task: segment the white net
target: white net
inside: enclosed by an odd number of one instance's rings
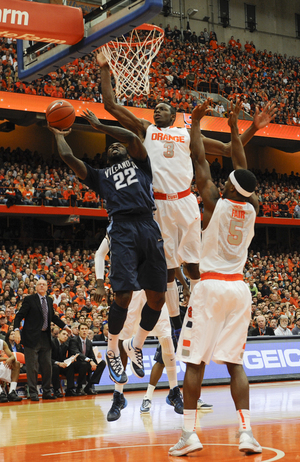
[[[114,76],[115,82],[115,92],[117,98],[127,97],[133,95],[139,96],[142,95],[148,95],[150,90],[149,72],[152,61],[159,51],[164,38],[164,33],[162,29],[153,25],[144,24],[132,30],[126,37],[124,36],[116,41],[112,41],[103,46],[101,49],[105,57]]]

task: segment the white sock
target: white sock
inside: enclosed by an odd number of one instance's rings
[[[115,384],[115,391],[117,391],[122,394],[123,392],[124,385],[122,384]]]
[[[162,351],[162,356],[166,370],[168,378],[170,389],[172,389],[178,385],[176,364],[175,353],[171,355],[164,354],[163,349]]]
[[[145,399],[147,399],[152,400],[154,391],[155,390],[155,386],[154,386],[150,384],[148,384],[148,387],[145,395]]]
[[[165,294],[165,298],[170,317],[174,317],[179,315],[180,314],[179,303],[179,295],[177,285],[175,279],[173,282],[167,283],[167,291]]]
[[[243,410],[238,410],[236,411],[238,416],[239,426],[239,431],[251,431],[250,418],[250,410],[246,410],[242,409]]]
[[[12,393],[10,392],[15,391],[17,386],[17,382],[11,382],[10,384],[9,393]]]
[[[120,354],[118,344],[119,338],[119,334],[115,335],[109,333],[108,336],[108,344],[107,351],[113,351],[113,353],[117,356]]]
[[[195,409],[187,409],[189,410],[184,409],[184,423],[183,430],[188,431],[186,432],[191,432],[195,431],[196,425],[197,410]]]
[[[133,339],[133,346],[136,348],[142,349],[143,346],[146,339],[150,332],[145,330],[139,326],[138,327],[136,334]]]
[[[192,293],[195,286],[200,280],[201,279],[190,279],[190,289],[191,293]]]

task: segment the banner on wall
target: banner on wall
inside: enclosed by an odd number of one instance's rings
[[[283,339],[275,338],[275,340],[253,341],[247,343],[244,355],[244,368],[249,380],[261,378],[262,381],[271,378],[275,380],[287,377],[295,379],[300,379],[300,338],[295,337],[290,339]],[[145,377],[142,379],[137,378],[132,372],[129,363],[127,366],[126,372],[128,376],[128,384],[147,385],[149,381],[152,367],[155,362],[154,358],[156,347],[145,345],[143,349],[143,353],[145,372]],[[216,384],[220,381],[224,382],[224,379],[230,379],[225,365],[218,365],[211,361],[209,365],[205,368],[204,383]],[[183,381],[186,367],[183,362],[177,361],[176,365],[177,371],[178,381]],[[101,379],[100,386],[110,386],[112,384],[106,367]],[[168,382],[165,368],[159,383]],[[106,350],[105,346],[99,346],[98,348],[104,358]]]

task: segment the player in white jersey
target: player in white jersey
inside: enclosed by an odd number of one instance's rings
[[[18,396],[16,392],[17,382],[19,377],[20,369],[20,363],[18,362],[5,341],[0,339],[0,381],[10,383],[10,388],[7,396],[0,384],[0,403],[11,401],[17,402],[22,400],[22,398]]]
[[[192,114],[191,143],[192,156],[195,168],[196,182],[204,203],[202,245],[200,268],[201,278],[191,295],[189,306],[184,320],[177,351],[177,358],[187,363],[183,389],[184,399],[184,425],[179,442],[169,450],[169,455],[180,456],[202,449],[202,445],[195,431],[197,407],[197,400],[200,395],[205,366],[212,358],[215,362],[226,364],[231,378],[231,392],[236,408],[240,426],[239,450],[248,453],[261,453],[262,449],[253,436],[250,424],[249,397],[249,383],[243,368],[243,355],[251,312],[251,296],[248,288],[243,279],[243,268],[246,261],[248,247],[254,234],[254,226],[258,205],[258,200],[255,194],[256,179],[252,172],[248,171],[244,150],[238,132],[237,121],[241,103],[237,104],[235,109],[231,108],[228,122],[231,129],[231,148],[234,171],[230,174],[225,186],[221,200],[218,189],[212,180],[209,165],[205,158],[205,150],[200,134],[200,121],[207,111],[210,99],[201,106],[196,107]]]
[[[126,128],[137,134],[146,147],[152,165],[154,194],[157,210],[155,217],[161,227],[168,270],[168,289],[166,295],[166,301],[175,329],[181,329],[181,320],[179,314],[179,304],[178,293],[175,280],[175,268],[185,261],[187,271],[191,281],[191,291],[199,280],[200,218],[199,208],[196,199],[190,191],[193,172],[190,156],[190,135],[187,129],[173,127],[176,117],[176,110],[171,106],[164,103],[158,104],[154,111],[154,119],[155,125],[144,119],[139,119],[125,107],[117,104],[115,100],[111,84],[110,74],[107,62],[103,54],[100,51],[97,55],[97,60],[101,68],[101,80],[105,109],[111,114]],[[261,129],[271,121],[274,115],[275,106],[268,103],[261,112],[257,109],[251,126],[241,136],[243,146],[253,137],[257,130]],[[206,153],[225,156],[230,156],[230,144],[225,144],[219,141],[202,137]]]
[[[157,336],[162,348],[162,355],[169,381],[170,389],[167,399],[167,403],[172,404],[176,413],[183,414],[183,404],[181,392],[178,386],[176,364],[174,344],[172,339],[169,315],[166,304],[164,304],[159,318],[156,325],[148,336]],[[119,346],[122,363],[125,371],[127,363],[127,355],[122,345],[122,341],[132,337],[137,331],[140,322],[142,310],[146,300],[146,295],[144,290],[139,291],[134,291],[128,309],[126,320],[123,328],[119,335]],[[104,265],[105,257],[110,249],[107,236],[101,243],[95,255],[95,269],[97,284],[97,292],[95,298],[96,301],[100,301],[105,294],[104,281]],[[123,395],[124,384],[115,384],[115,390],[113,396],[113,403],[107,415],[107,421],[113,421],[118,420],[121,415],[121,410],[127,406],[127,401]],[[148,412],[150,411],[151,403],[151,399],[157,382],[148,387],[147,396]]]

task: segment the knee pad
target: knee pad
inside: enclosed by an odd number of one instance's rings
[[[171,336],[169,337],[159,337],[159,341],[161,345],[162,349],[162,355],[175,355],[175,351],[173,341],[171,337]]]

